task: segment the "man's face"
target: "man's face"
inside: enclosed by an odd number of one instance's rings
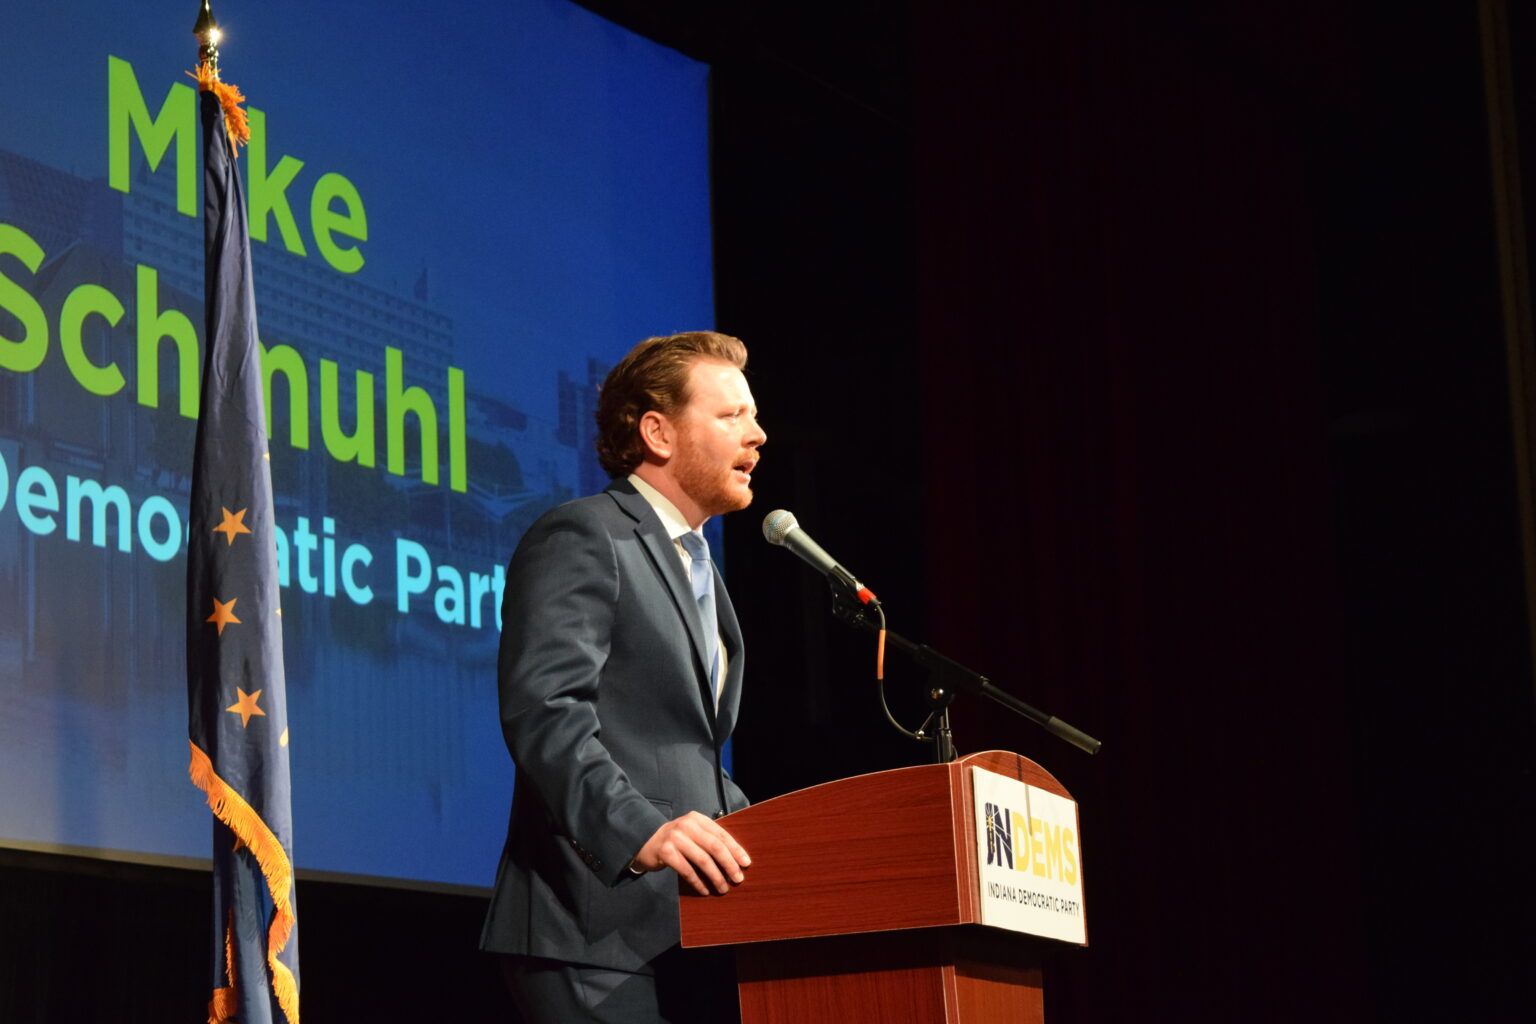
[[[685,495],[705,517],[746,508],[752,500],[751,473],[759,458],[758,449],[767,439],[756,420],[757,409],[743,373],[730,363],[701,358],[690,367],[689,403],[671,419],[676,429],[676,444],[668,469]]]

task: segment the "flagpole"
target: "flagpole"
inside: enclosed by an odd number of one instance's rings
[[[203,791],[213,814],[213,980],[207,1020],[245,1024],[299,1024],[298,944],[288,743],[289,735],[276,556],[274,513],[246,203],[237,164],[238,146],[249,134],[241,92],[218,77],[220,30],[208,0],[202,0],[196,24],[204,186],[205,304],[204,361],[190,495],[187,567],[187,652],[191,780]]]

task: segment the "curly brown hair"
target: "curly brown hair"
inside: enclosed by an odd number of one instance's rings
[[[711,359],[726,362],[744,370],[747,363],[747,349],[739,339],[712,331],[696,331],[646,339],[637,344],[608,374],[601,389],[596,412],[598,459],[604,470],[615,478],[627,475],[642,463],[646,451],[639,433],[639,422],[645,413],[652,410],[673,416],[689,402],[688,386],[690,370],[696,360]]]

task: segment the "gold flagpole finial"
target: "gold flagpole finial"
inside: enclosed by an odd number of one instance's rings
[[[239,146],[248,143],[250,135],[247,112],[241,105],[245,100],[238,87],[220,81],[218,45],[223,37],[217,20],[211,11],[210,0],[200,0],[200,11],[193,31],[200,44],[198,68],[187,73],[196,80],[201,92],[212,93],[218,100],[223,110],[226,131],[232,152]]]
[[[199,43],[199,63],[207,65],[215,79],[218,74],[218,44],[221,39],[221,32],[217,20],[211,11],[210,0],[201,0],[200,9],[193,31]]]

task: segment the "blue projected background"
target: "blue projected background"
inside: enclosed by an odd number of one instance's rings
[[[258,314],[271,382],[272,466],[278,506],[298,867],[447,884],[489,885],[505,827],[512,773],[496,720],[494,671],[502,568],[523,529],[547,507],[607,483],[590,451],[596,383],[639,337],[713,324],[706,134],[706,68],[559,0],[467,5],[219,0],[224,76],[248,95],[256,138],[240,160],[252,210]],[[207,857],[210,815],[187,775],[184,633],[185,526],[198,368],[186,355],[202,334],[201,199],[178,191],[178,174],[201,180],[177,119],[197,47],[190,32],[197,5],[154,2],[7,4],[0,15],[0,845],[107,850],[128,857]],[[429,428],[404,407],[431,408]]]

